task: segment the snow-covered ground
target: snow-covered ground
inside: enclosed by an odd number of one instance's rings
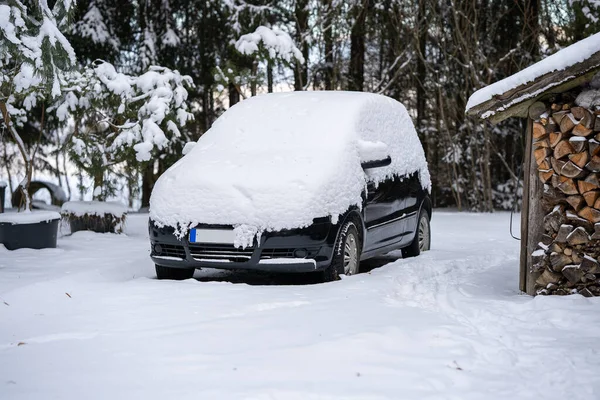
[[[0,247],[0,399],[477,399],[592,399],[600,397],[600,300],[578,296],[532,298],[518,294],[518,243],[508,235],[509,213],[481,214],[434,212],[432,250],[416,259],[380,260],[367,266],[386,265],[333,283],[314,285],[284,285],[280,283],[302,283],[295,279],[199,271],[196,279],[179,282],[155,280],[149,253],[145,215],[130,215],[126,236],[83,232],[59,239],[59,249],[8,251]]]

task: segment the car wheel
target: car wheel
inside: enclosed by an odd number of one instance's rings
[[[413,240],[409,246],[402,249],[402,254],[403,258],[413,257],[417,256],[422,252],[430,250],[431,236],[430,221],[428,212],[425,210],[421,210],[418,222],[417,231]]]
[[[192,278],[195,270],[187,268],[183,269],[184,268],[173,268],[155,265],[156,273],[158,279],[161,280],[165,279],[170,280],[183,280]]]
[[[323,281],[331,281],[338,280],[340,272],[346,275],[353,275],[359,273],[361,246],[358,233],[356,226],[353,222],[346,222],[342,227],[338,238],[334,247],[334,252],[330,266],[323,271]]]

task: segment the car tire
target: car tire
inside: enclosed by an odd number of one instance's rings
[[[193,277],[195,269],[183,268],[173,268],[155,265],[157,279],[162,280],[181,280],[190,279]]]
[[[403,258],[416,257],[422,252],[430,249],[431,237],[430,221],[429,214],[426,210],[422,209],[420,212],[417,226],[417,230],[414,238],[410,245],[402,249],[402,254]]]
[[[356,225],[351,220],[342,225],[339,236],[334,247],[334,251],[331,264],[323,271],[323,281],[328,282],[338,280],[341,273],[348,275],[356,274],[359,272],[361,249],[361,245]]]

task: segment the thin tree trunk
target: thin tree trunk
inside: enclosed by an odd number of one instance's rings
[[[25,168],[25,178],[18,184],[22,195],[22,203],[24,203],[25,210],[31,210],[31,198],[29,194],[29,186],[31,181],[32,171],[31,159],[20,136],[14,127],[11,122],[10,115],[4,102],[0,102],[0,111],[3,117],[5,126],[6,126],[17,145],[23,159]],[[18,206],[20,209],[23,204]]]
[[[142,184],[142,196],[141,207],[149,207],[149,203],[151,192],[153,188],[154,184],[154,167],[153,163],[149,162],[143,169]]]
[[[332,15],[333,11],[331,5],[331,0],[323,0],[323,6],[326,7],[326,17],[324,21],[324,30],[323,34],[324,38],[324,58],[325,60],[324,75],[325,90],[333,90],[334,86],[333,79],[334,81],[333,72],[334,68],[333,39],[333,17]]]
[[[348,83],[348,89],[352,91],[363,91],[364,87],[364,66],[365,58],[366,24],[366,18],[368,6],[370,0],[362,0],[361,4],[357,4],[354,8],[355,21],[351,31],[350,40],[350,59]]]
[[[302,65],[297,61],[295,62],[294,75],[294,90],[299,91],[303,90],[308,81],[308,65],[309,49],[307,41],[304,39],[304,35],[308,30],[309,11],[308,8],[308,0],[297,0],[295,8],[296,28],[296,42],[300,44],[301,50],[305,61]]]
[[[229,98],[229,107],[231,107],[236,104],[240,101],[240,95],[237,88],[235,84],[231,83],[230,82],[228,86]]]
[[[272,61],[269,59],[267,63],[267,89],[268,93],[272,93],[273,91],[273,68]]]

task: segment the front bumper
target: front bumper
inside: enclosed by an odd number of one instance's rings
[[[265,233],[261,236],[260,243],[256,242],[251,248],[242,249],[231,246],[199,243],[190,243],[187,236],[180,240],[173,234],[173,228],[167,227],[159,228],[150,221],[151,258],[155,264],[166,267],[191,269],[210,268],[234,270],[254,270],[278,272],[308,272],[322,270],[330,265],[335,239],[335,230],[331,223],[298,230]],[[297,256],[304,252],[304,257]]]

